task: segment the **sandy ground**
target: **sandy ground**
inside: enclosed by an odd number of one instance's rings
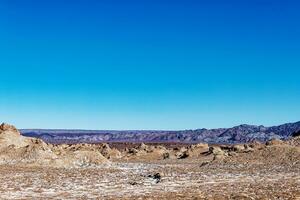
[[[187,160],[167,161],[159,161],[143,163],[137,162],[118,162],[100,165],[96,167],[73,169],[63,169],[32,167],[10,166],[0,166],[0,199],[300,199],[300,167],[299,163],[287,167],[283,165],[247,164],[242,164],[217,162],[213,162],[206,164],[193,160],[185,159]],[[162,176],[160,180],[153,178],[154,173],[158,173]]]

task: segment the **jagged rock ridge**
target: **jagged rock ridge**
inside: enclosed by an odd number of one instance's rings
[[[58,130],[28,129],[20,130],[23,136],[37,137],[48,143],[58,144],[63,143],[90,143],[113,142],[173,142],[196,143],[203,142],[207,143],[224,144],[244,143],[248,142],[257,141],[265,142],[271,139],[287,139],[290,137],[296,132],[300,131],[300,121],[295,123],[289,123],[277,126],[267,127],[263,126],[247,125],[246,124],[237,126],[230,128],[208,129],[185,130],[179,131],[148,131],[144,130],[124,131],[96,130]]]

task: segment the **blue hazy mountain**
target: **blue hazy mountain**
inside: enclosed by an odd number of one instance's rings
[[[221,144],[226,143],[241,143],[255,141],[266,141],[274,138],[279,139],[286,139],[290,137],[294,134],[300,131],[300,121],[295,123],[289,123],[277,126],[267,127],[260,125],[260,126],[244,124],[230,128],[203,129],[171,131],[151,130],[127,130],[123,131],[113,130],[67,130],[59,129],[61,130],[47,129],[21,129],[20,131],[24,136],[37,137],[49,143],[57,144],[62,143],[90,143],[113,142],[173,142],[196,143],[200,142]]]

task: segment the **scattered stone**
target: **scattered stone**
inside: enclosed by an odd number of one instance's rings
[[[188,151],[184,151],[182,152],[178,152],[176,155],[177,159],[184,159],[188,157],[189,157],[189,155]]]
[[[154,179],[155,181],[155,183],[157,183],[161,182],[161,177],[160,173],[156,173],[152,175],[148,175],[148,177]]]
[[[203,161],[200,165],[200,167],[202,167],[207,165],[211,162],[206,161],[204,163]]]
[[[130,181],[129,184],[132,185],[137,185],[138,183],[134,181]]]
[[[163,152],[163,159],[169,159],[170,157],[170,153],[169,152],[165,152],[164,154]]]
[[[138,150],[134,148],[130,148],[128,151],[128,153],[134,155],[138,154],[139,151]]]

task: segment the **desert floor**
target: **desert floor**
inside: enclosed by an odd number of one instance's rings
[[[282,165],[259,163],[254,164],[218,161],[212,162],[199,161],[192,159],[184,159],[182,160],[164,160],[152,162],[117,162],[105,164],[96,167],[69,169],[60,169],[40,167],[4,166],[0,166],[0,199],[300,199],[300,164]],[[160,177],[153,176],[159,172]]]
[[[64,144],[58,145],[48,144],[39,139],[22,136],[16,128],[3,123],[0,127],[0,199],[127,199],[238,199],[300,199],[300,136],[284,141],[276,139],[263,143],[255,141],[247,144],[225,145],[212,145],[201,143],[192,145],[174,144],[119,144]]]

